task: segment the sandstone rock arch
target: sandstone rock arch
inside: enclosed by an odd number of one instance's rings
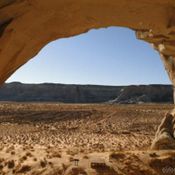
[[[156,0],[152,1],[148,0],[99,0],[23,0],[1,0],[0,3],[0,83],[2,83],[21,66],[38,53],[41,48],[49,42],[56,39],[68,37],[80,34],[86,32],[91,29],[113,26],[118,26],[127,27],[135,31],[137,38],[144,40],[152,44],[155,49],[159,52],[168,74],[173,85],[175,85],[175,8],[175,4],[174,0]],[[171,125],[173,125],[173,121],[170,121]]]

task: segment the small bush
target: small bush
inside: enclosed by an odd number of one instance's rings
[[[14,160],[11,160],[7,162],[7,165],[9,169],[10,169],[14,168],[15,164]]]
[[[46,167],[47,163],[47,161],[46,160],[42,160],[41,159],[40,164],[42,168]]]
[[[19,171],[16,173],[25,173],[31,170],[31,167],[27,165],[23,165]]]
[[[111,153],[109,157],[111,159],[121,159],[125,158],[125,155],[122,153]]]

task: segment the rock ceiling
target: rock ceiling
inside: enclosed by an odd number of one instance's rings
[[[135,31],[137,38],[144,40],[152,44],[155,49],[159,52],[172,83],[175,84],[175,57],[175,1],[173,0],[124,0],[80,0],[0,0],[0,83],[2,83],[21,66],[36,55],[45,45],[54,40],[61,38],[69,37],[86,32],[91,29],[95,29],[112,26],[120,26],[129,28]]]

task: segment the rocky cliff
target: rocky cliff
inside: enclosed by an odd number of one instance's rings
[[[149,103],[151,102],[156,103],[164,102],[165,103],[173,103],[173,91],[172,86],[168,85],[142,85],[138,86],[129,86],[123,87],[120,91],[119,96],[115,99],[111,101],[111,103],[130,104]]]
[[[29,101],[46,102],[53,102],[76,103],[101,103],[105,102],[114,103],[148,103],[152,102],[163,103],[161,102],[168,103],[166,102],[172,103],[173,99],[172,93],[172,87],[169,85],[152,85],[130,86],[110,86],[88,85],[75,85],[53,84],[46,83],[44,84],[25,84],[14,82],[15,83],[4,84],[0,89],[0,101],[24,101],[31,102]]]

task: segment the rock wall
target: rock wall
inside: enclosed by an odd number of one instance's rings
[[[78,85],[56,84],[49,83],[39,84],[24,84],[17,82],[12,83],[5,84],[0,87],[0,101],[7,101],[30,102],[52,102],[75,103],[104,103],[104,102],[109,104],[113,103],[126,104],[151,103],[173,103],[173,91],[171,85],[151,85],[129,86],[111,86],[89,85]]]
[[[30,101],[34,102],[38,101],[39,102],[54,102],[73,103],[99,103],[106,102],[117,97],[119,94],[122,87],[118,86],[109,86],[87,85],[77,85],[55,84],[50,83],[38,84],[24,84],[16,82],[5,84],[4,85],[0,87],[0,101],[20,101],[25,102],[23,101],[30,102]],[[172,96],[171,86],[167,86],[163,89],[166,89],[165,93],[169,95],[166,96]]]
[[[2,83],[21,66],[38,53],[43,46],[52,41],[61,38],[69,37],[83,33],[91,29],[95,29],[112,26],[120,26],[127,27],[135,31],[138,38],[153,44],[154,48],[159,51],[162,59],[165,65],[165,67],[173,84],[175,84],[175,65],[174,61],[175,51],[174,47],[175,41],[175,0],[156,0],[152,1],[148,0],[99,0],[58,0],[1,0],[0,3],[0,83]]]

